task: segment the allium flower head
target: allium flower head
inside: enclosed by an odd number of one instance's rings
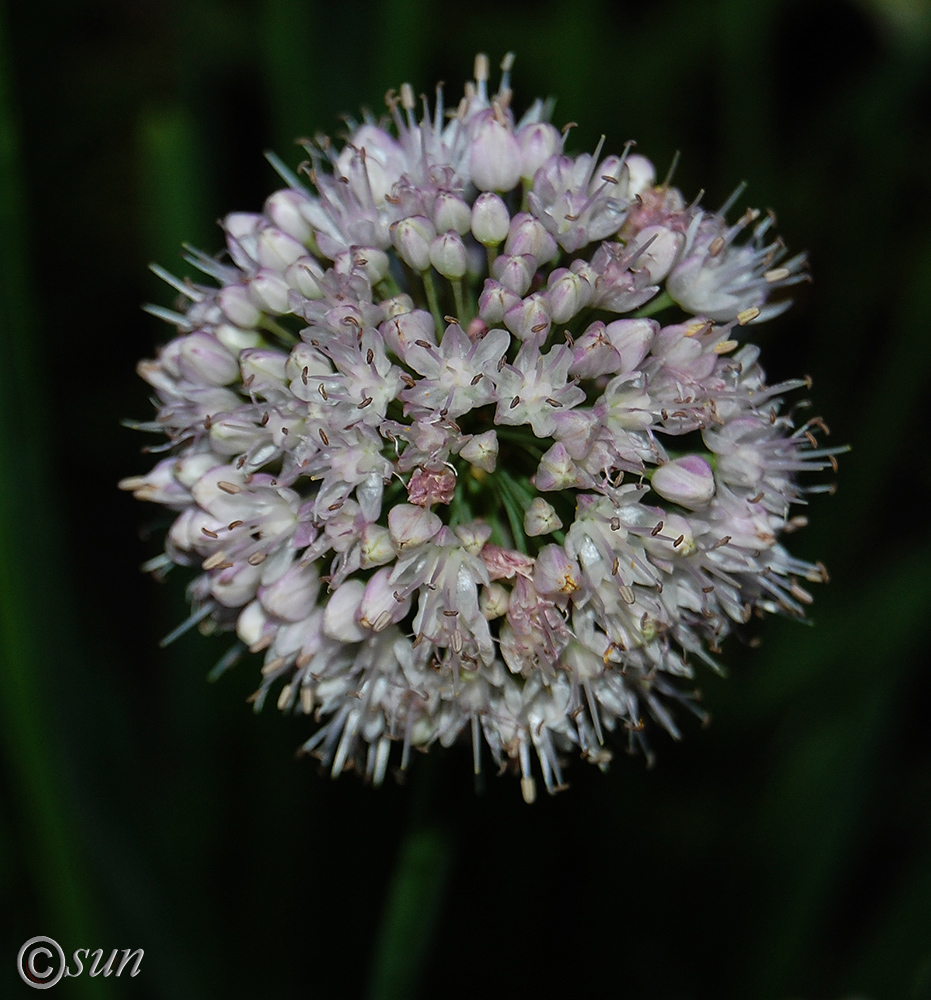
[[[186,300],[177,312],[152,309],[177,327],[177,336],[138,370],[158,396],[158,417],[144,427],[167,435],[165,455],[151,472],[120,484],[177,514],[155,568],[193,567],[191,625],[236,632],[238,642],[221,667],[244,649],[264,655],[257,707],[271,695],[280,709],[310,716],[312,733],[304,745],[335,775],[352,766],[377,785],[391,766],[407,767],[411,750],[471,739],[476,772],[486,757],[517,770],[528,802],[540,776],[549,792],[561,789],[567,753],[605,766],[621,732],[649,754],[644,730],[650,718],[678,738],[677,704],[702,714],[689,684],[696,661],[711,665],[726,634],[757,611],[801,615],[810,598],[801,581],[823,581],[824,569],[791,556],[780,539],[804,520],[789,511],[818,487],[800,486],[798,474],[835,466],[834,449],[818,447],[819,419],[797,426],[782,398],[804,381],[768,385],[744,329],[785,309],[784,289],[805,277],[803,256],[790,258],[754,210],[734,222],[685,199],[638,153],[571,153],[539,100],[515,120],[506,58],[498,93],[489,95],[487,59],[480,57],[459,106],[447,110],[442,90],[419,113],[409,84],[388,97],[388,118],[353,123],[342,146],[318,139],[297,176],[275,161],[288,186],[269,197],[262,212],[227,216],[225,255],[187,258],[214,281],[208,287],[166,277]]]

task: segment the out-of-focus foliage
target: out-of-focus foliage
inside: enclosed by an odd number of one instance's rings
[[[584,990],[654,999],[931,997],[931,741],[925,713],[931,686],[921,655],[930,608],[926,396],[931,360],[925,315],[931,296],[931,25],[928,4],[837,0],[668,0],[654,4],[471,3],[265,0],[49,3],[0,5],[0,288],[4,322],[0,388],[0,796],[0,955],[15,990],[14,954],[28,937],[48,933],[66,948],[145,948],[136,979],[78,979],[58,987],[74,995],[176,998],[230,995],[356,997],[573,995]],[[328,130],[406,79],[422,90],[443,78],[457,94],[479,49],[495,58],[515,50],[515,104],[552,93],[556,123],[577,122],[572,146],[592,149],[603,130],[612,149],[630,138],[662,168],[680,150],[677,185],[717,206],[745,178],[748,204],[775,208],[791,249],[809,249],[814,279],[790,312],[760,331],[770,378],[810,373],[818,411],[852,453],[842,460],[837,495],[811,503],[811,525],[792,543],[802,556],[826,561],[834,582],[817,590],[812,627],[770,620],[725,650],[730,679],[701,678],[713,725],[674,744],[657,734],[655,770],[620,752],[607,776],[574,766],[571,791],[526,808],[510,781],[473,793],[468,751],[446,753],[435,770],[415,766],[409,786],[370,791],[350,776],[332,784],[292,752],[305,736],[301,720],[249,712],[256,665],[244,662],[212,687],[204,678],[225,645],[190,635],[163,651],[157,643],[185,614],[180,586],[159,586],[137,570],[158,548],[159,518],[115,490],[116,480],[150,465],[137,454],[145,440],[117,422],[151,413],[134,367],[169,332],[138,310],[145,299],[170,304],[171,294],[144,270],[150,259],[178,271],[181,241],[217,250],[221,214],[258,208],[276,181],[263,150],[300,163],[296,137]]]

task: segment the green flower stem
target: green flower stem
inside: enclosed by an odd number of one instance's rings
[[[417,988],[430,947],[451,865],[453,842],[449,827],[438,820],[433,808],[443,763],[434,753],[422,761],[412,783],[411,818],[408,831],[400,846],[395,869],[389,888],[375,950],[368,995],[369,1000],[410,1000],[417,995]]]
[[[676,304],[668,292],[664,290],[661,294],[656,297],[632,314],[634,318],[646,318],[654,315]]]
[[[30,304],[39,299],[26,271],[28,236],[22,207],[29,204],[22,186],[18,129],[7,74],[10,64],[5,37],[6,11],[0,4],[0,233],[0,293],[6,326],[4,388],[0,396],[0,502],[0,657],[4,679],[0,695],[0,739],[9,768],[12,815],[5,817],[27,848],[29,874],[38,893],[39,914],[62,942],[102,940],[82,855],[82,833],[63,775],[69,770],[57,751],[59,738],[49,706],[50,668],[69,669],[79,667],[77,643],[68,632],[73,615],[62,582],[61,553],[66,546],[58,536],[60,519],[50,499],[62,492],[53,488],[49,460],[50,429],[46,415],[50,409],[39,373],[39,338]],[[75,996],[112,996],[112,983],[82,977],[71,985]],[[48,626],[49,608],[57,625],[50,637]],[[14,923],[12,930],[26,938],[26,927]]]
[[[436,328],[438,340],[441,340],[445,329],[445,324],[439,308],[437,293],[432,270],[429,268],[422,273],[423,282],[429,306]]]
[[[463,328],[467,327],[472,317],[472,312],[470,306],[470,302],[464,294],[464,284],[462,280],[458,279],[451,282],[453,290],[456,311],[456,315],[460,324]]]

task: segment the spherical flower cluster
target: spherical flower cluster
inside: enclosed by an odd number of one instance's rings
[[[779,538],[805,521],[788,513],[805,495],[796,474],[834,466],[834,450],[818,447],[819,419],[796,427],[781,398],[803,381],[767,386],[755,346],[742,342],[743,327],[779,313],[788,302],[776,294],[805,277],[802,256],[783,261],[785,248],[753,210],[732,224],[657,181],[652,163],[631,151],[570,155],[539,100],[515,123],[506,58],[500,90],[489,97],[487,60],[482,57],[457,109],[447,112],[441,90],[419,118],[410,86],[388,96],[390,121],[353,123],[341,149],[319,139],[297,177],[276,161],[289,186],[269,197],[261,213],[228,215],[224,257],[189,256],[217,287],[167,278],[187,301],[177,312],[152,308],[177,327],[177,337],[138,370],[159,397],[157,419],[142,427],[168,435],[164,456],[149,473],[120,484],[177,514],[155,567],[194,566],[191,625],[237,631],[239,648],[264,653],[257,707],[272,693],[280,709],[311,716],[317,726],[305,745],[335,776],[351,766],[379,785],[392,761],[406,769],[412,750],[471,738],[476,772],[485,756],[517,770],[528,802],[540,775],[549,793],[561,788],[567,751],[606,765],[615,729],[646,750],[644,727],[650,717],[676,737],[675,702],[702,713],[687,685],[697,661],[712,665],[722,638],[757,611],[801,614],[810,597],[799,581],[821,581],[825,570],[789,555]]]

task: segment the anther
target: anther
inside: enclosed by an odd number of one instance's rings
[[[202,527],[201,530],[205,535],[213,539],[217,539],[219,537],[217,532],[211,530],[205,527]]]
[[[238,494],[242,491],[241,487],[236,484],[224,481],[219,481],[217,485],[220,490],[229,494],[234,495]]]
[[[338,510],[343,506],[344,502],[342,499],[328,506],[327,510],[331,512]]]
[[[662,530],[664,526],[664,522],[660,519],[651,531],[651,535],[654,537],[659,534]]]
[[[301,377],[303,385],[307,385],[308,381],[309,370],[309,366],[304,366],[302,370]]]
[[[327,435],[321,427],[318,432],[322,442],[325,446],[329,446],[329,440]]]
[[[233,520],[228,524],[227,529],[231,531],[244,523],[241,519],[237,520]]]
[[[256,552],[248,557],[247,562],[253,566],[257,566],[266,560],[267,554],[263,552]]]
[[[374,359],[374,353],[373,349],[368,349],[366,356],[366,363],[371,365]]]
[[[562,408],[563,404],[557,400],[551,397],[546,397],[546,402],[552,406],[558,408]]]
[[[509,404],[509,409],[514,409],[520,402],[520,397],[515,395],[511,401],[510,406]]]
[[[610,520],[610,527],[612,531],[616,531],[620,530],[621,526],[621,522],[618,516],[613,516]]]
[[[483,378],[483,373],[479,373],[473,377],[470,383],[473,386],[477,385],[479,381]]]
[[[270,416],[269,412],[266,411],[263,415],[260,421],[261,426],[266,426],[269,420]]]
[[[370,405],[373,401],[373,397],[365,397],[360,403],[357,407],[359,409],[363,409]]]

